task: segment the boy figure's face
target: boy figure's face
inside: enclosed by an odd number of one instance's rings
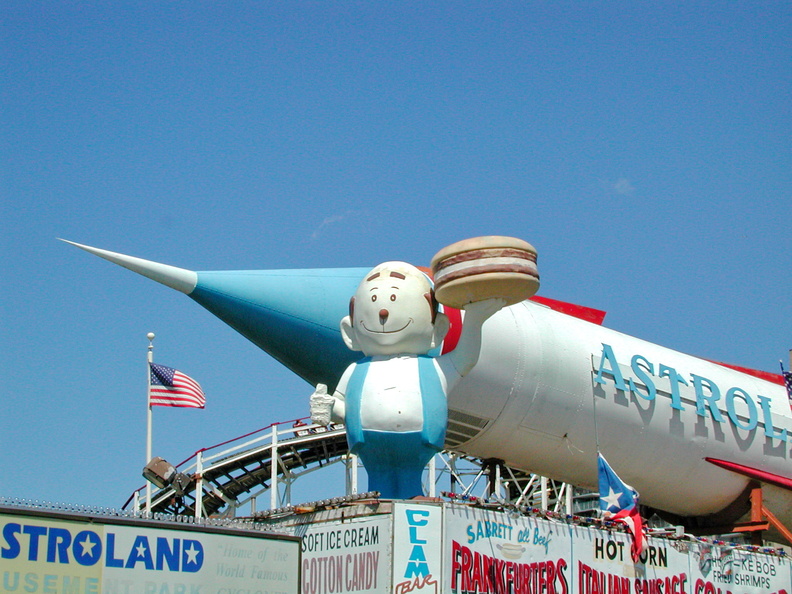
[[[359,285],[350,307],[350,316],[343,320],[341,326],[345,341],[351,349],[362,351],[366,356],[407,354],[425,354],[437,344],[436,331],[433,321],[433,308],[430,281],[416,268],[406,263],[387,262],[373,269]]]

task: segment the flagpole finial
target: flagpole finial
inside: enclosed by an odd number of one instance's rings
[[[152,332],[148,332],[146,336],[150,342],[154,340],[155,336],[156,335]]]

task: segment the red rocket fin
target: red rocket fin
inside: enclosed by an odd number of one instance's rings
[[[739,464],[709,457],[705,457],[705,460],[717,466],[765,483],[780,487],[785,489],[792,490],[792,478],[785,477]]]
[[[592,308],[536,295],[529,299],[559,312],[599,325],[603,322],[606,312]],[[430,268],[419,266],[417,268],[426,274],[429,278],[433,278],[433,274]],[[456,343],[454,340],[453,346],[447,350],[452,350]]]
[[[782,385],[784,385],[784,377],[780,374],[758,370],[710,360],[712,362],[725,367],[756,377],[763,380]]]
[[[601,310],[544,297],[536,295],[530,298],[531,300],[546,306],[556,311],[599,325],[603,322],[606,312]]]
[[[539,296],[534,296],[529,299],[561,313],[582,319],[586,321],[600,325],[605,317],[606,312],[599,310],[561,301]],[[456,347],[461,333],[462,325],[461,311],[444,305],[444,313],[448,316],[450,323],[450,328],[443,343],[442,352],[444,354],[451,351]]]

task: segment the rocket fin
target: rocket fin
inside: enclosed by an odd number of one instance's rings
[[[709,361],[717,364],[758,378],[763,380],[781,385],[785,384],[783,375],[779,374],[735,365],[712,360]]]
[[[61,239],[61,240],[151,279],[188,295],[195,289],[197,281],[197,273],[192,271],[143,259],[109,251]]]
[[[601,310],[536,295],[529,299],[559,312],[599,325],[603,322],[606,312]]]
[[[727,461],[709,457],[706,457],[705,460],[717,466],[762,482],[770,484],[788,490],[792,490],[792,478],[787,477],[763,471],[747,466]]]

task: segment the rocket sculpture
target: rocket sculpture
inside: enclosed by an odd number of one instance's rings
[[[672,350],[602,327],[602,312],[538,297],[506,305],[487,319],[490,312],[466,319],[456,308],[443,307],[450,324],[441,351],[450,353],[467,323],[482,325],[477,361],[447,392],[446,447],[477,457],[501,459],[509,465],[583,487],[597,488],[596,441],[620,476],[641,493],[641,503],[664,513],[670,520],[690,526],[718,525],[733,522],[748,510],[749,490],[754,481],[762,483],[765,504],[783,524],[792,525],[792,472],[789,441],[792,436],[792,415],[781,376],[726,366]],[[339,322],[350,315],[349,304],[371,268],[195,272],[78,244],[74,245],[186,294],[312,385],[324,384],[332,398],[345,371],[367,354],[347,347]],[[482,296],[477,294],[460,298],[463,305]]]

